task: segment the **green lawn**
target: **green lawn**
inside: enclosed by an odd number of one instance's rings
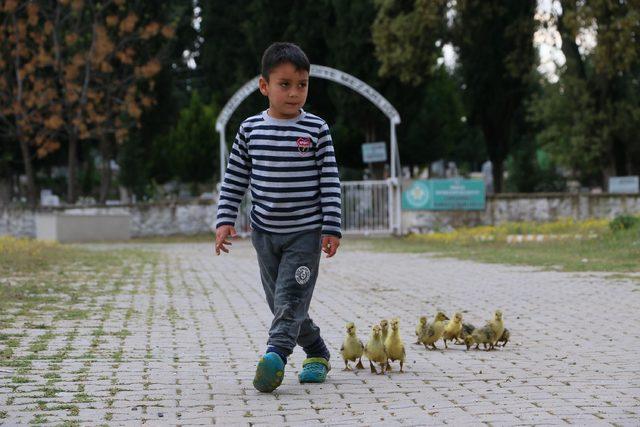
[[[612,231],[607,219],[594,219],[578,221],[568,218],[557,221],[545,223],[522,222],[460,229],[447,233],[440,232],[429,235],[415,235],[404,237],[371,237],[367,238],[347,236],[343,238],[342,247],[354,249],[384,252],[428,253],[442,256],[473,260],[483,262],[533,266],[562,271],[595,271],[621,273],[640,272],[640,224],[630,228]],[[139,243],[214,243],[214,234],[192,236],[174,236],[134,239]],[[537,234],[563,236],[569,236],[565,239],[540,242],[518,243],[506,243],[506,236],[519,234]],[[491,237],[493,241],[479,241],[487,236]],[[575,236],[582,237],[579,241]]]
[[[484,262],[534,266],[563,271],[640,272],[640,230],[637,226],[635,229],[612,232],[608,230],[596,238],[585,240],[570,239],[561,241],[518,243],[507,243],[503,241],[485,242],[469,240],[438,241],[415,237],[366,239],[345,239],[345,246],[350,244],[365,249],[380,251],[416,253],[432,253],[445,256]]]
[[[0,237],[0,303],[0,325],[9,323],[18,316],[27,316],[32,312],[43,310],[54,312],[54,316],[81,316],[69,310],[69,306],[82,300],[86,301],[95,296],[107,292],[107,287],[87,285],[95,281],[100,282],[112,272],[120,271],[125,268],[125,264],[151,260],[156,254],[138,250],[128,249],[93,251],[74,246],[40,242],[35,240]]]

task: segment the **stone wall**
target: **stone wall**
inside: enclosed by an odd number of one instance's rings
[[[413,231],[444,230],[463,226],[494,225],[507,222],[526,221],[546,222],[564,218],[573,218],[581,220],[589,218],[612,218],[619,214],[640,214],[640,195],[598,194],[538,193],[534,194],[504,194],[488,196],[485,211],[402,211],[403,231]]]
[[[444,230],[463,226],[490,225],[516,221],[550,221],[562,218],[586,219],[591,218],[612,218],[621,213],[640,214],[640,195],[587,194],[583,195],[560,193],[549,194],[508,194],[488,196],[485,211],[404,211],[402,215],[404,232],[412,231],[425,232],[431,230]],[[193,201],[191,202],[142,204],[108,207],[96,207],[86,208],[102,213],[112,211],[128,211],[131,215],[131,236],[136,237],[203,234],[211,232],[215,220],[216,206],[212,201]],[[35,211],[22,208],[14,208],[0,207],[0,235],[10,235],[24,237],[35,237]],[[41,209],[45,211],[59,210],[65,208]],[[235,227],[241,232],[241,227]]]
[[[211,232],[215,221],[216,205],[212,202],[195,201],[191,202],[148,204],[142,204],[107,207],[94,207],[86,208],[87,211],[106,213],[113,211],[121,212],[125,211],[131,214],[131,236],[136,237],[203,234]],[[35,219],[36,211],[20,208],[0,208],[0,235],[11,235],[21,237],[35,237]],[[54,209],[40,209],[39,211],[49,212],[65,208],[56,208]],[[79,210],[75,206],[73,210]]]

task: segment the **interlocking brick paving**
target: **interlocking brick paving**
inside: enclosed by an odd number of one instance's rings
[[[388,425],[463,424],[520,425],[525,424],[640,425],[640,285],[637,280],[603,274],[564,273],[438,258],[425,254],[374,253],[359,250],[346,239],[337,257],[323,260],[311,312],[332,351],[332,370],[325,385],[301,385],[296,381],[304,354],[297,348],[288,363],[283,385],[272,394],[259,394],[251,385],[257,357],[264,351],[271,315],[264,300],[253,249],[248,241],[235,242],[230,255],[214,257],[211,244],[155,244],[142,247],[161,252],[156,262],[126,264],[120,272],[95,277],[83,285],[105,289],[88,300],[69,301],[68,315],[51,315],[45,311],[17,320],[1,330],[0,351],[12,345],[14,362],[0,366],[0,424],[11,425],[33,423],[127,425],[145,423],[151,425],[273,425],[277,424]],[[457,344],[434,352],[412,343],[418,315],[427,314],[431,320],[437,309],[463,312],[465,320],[480,326],[496,308],[501,308],[513,341],[498,351],[467,351]],[[339,350],[346,321],[355,321],[360,338],[366,342],[372,322],[399,316],[407,353],[406,373],[399,373],[397,363],[388,375],[375,375],[366,370],[344,372]],[[99,250],[112,250],[119,246],[103,246]]]

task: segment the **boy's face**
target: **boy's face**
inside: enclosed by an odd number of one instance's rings
[[[259,86],[261,93],[269,98],[269,113],[272,117],[282,119],[288,119],[296,117],[300,114],[300,110],[306,102],[308,91],[309,73],[305,70],[297,70],[293,64],[289,63],[283,63],[271,70],[268,81],[260,76]]]

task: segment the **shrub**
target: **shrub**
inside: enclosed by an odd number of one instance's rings
[[[627,230],[632,228],[640,224],[640,218],[635,216],[627,215],[617,215],[611,222],[610,220],[609,226],[612,231],[616,231]]]

